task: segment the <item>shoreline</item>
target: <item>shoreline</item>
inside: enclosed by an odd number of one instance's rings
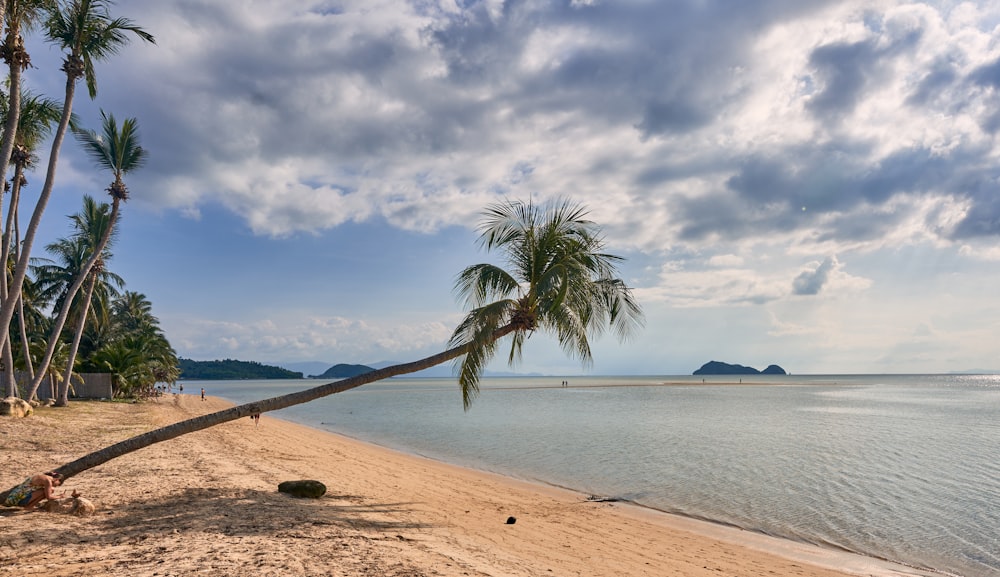
[[[218,575],[268,574],[301,576],[318,574],[361,575],[629,575],[801,575],[819,577],[851,575],[899,576],[932,574],[872,558],[776,538],[624,502],[590,501],[578,491],[471,469],[399,451],[265,414],[256,428],[248,418],[184,436],[111,461],[68,480],[67,489],[79,489],[99,507],[96,516],[83,518],[0,509],[0,575],[184,575],[208,571]],[[233,406],[220,398],[170,394],[143,404],[73,402],[69,409],[43,409],[26,420],[0,419],[0,439],[8,449],[0,458],[0,482],[13,486],[31,471],[55,467],[90,451],[164,424]],[[317,500],[298,500],[276,493],[278,481],[313,477],[327,484],[328,494]]]
[[[511,483],[524,484],[530,490],[546,493],[552,491],[570,493],[582,503],[607,504],[622,514],[715,539],[725,540],[737,546],[749,548],[847,575],[863,575],[869,577],[960,577],[947,573],[923,568],[830,545],[824,545],[780,537],[705,518],[667,511],[626,499],[592,495],[575,488],[505,473],[482,469],[469,465],[453,463],[430,456],[378,443],[340,432],[331,431],[294,420],[272,417],[277,420],[374,448],[397,454],[405,458],[430,461],[449,468],[495,477]],[[665,382],[653,384],[579,385],[577,388],[675,386],[702,386],[702,383]],[[741,383],[705,383],[710,385],[737,386]],[[771,383],[742,383],[746,385],[775,385]],[[526,387],[491,387],[495,389],[514,389]],[[529,388],[563,388],[542,386]]]

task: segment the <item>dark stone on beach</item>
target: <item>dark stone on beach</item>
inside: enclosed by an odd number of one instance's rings
[[[516,523],[516,518],[512,516],[511,516],[507,518],[506,523],[507,524],[511,525]]]
[[[300,480],[296,481],[286,481],[279,484],[278,488],[279,492],[285,493],[296,497],[307,498],[318,498],[323,496],[326,491],[326,486],[321,482],[314,480]]]

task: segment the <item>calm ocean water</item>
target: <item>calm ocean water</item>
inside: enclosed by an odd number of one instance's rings
[[[724,385],[741,377],[675,377],[569,377],[569,387],[560,387],[563,377],[486,379],[480,396],[467,413],[464,409],[454,380],[413,378],[388,380],[277,412],[276,416],[440,460],[565,487],[784,538],[832,547],[955,575],[982,577],[1000,575],[1000,376],[851,376],[742,377],[743,386]],[[207,392],[241,404],[319,385],[322,381],[185,381],[189,392],[204,386]]]

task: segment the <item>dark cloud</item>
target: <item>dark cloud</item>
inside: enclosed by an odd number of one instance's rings
[[[814,50],[810,57],[809,65],[816,69],[823,88],[808,101],[807,108],[819,117],[827,120],[834,119],[851,112],[862,98],[877,69],[876,49],[873,40],[853,43],[839,43],[822,46]]]
[[[793,294],[798,295],[812,296],[818,294],[829,280],[829,275],[837,267],[837,260],[832,257],[828,257],[812,271],[804,271],[793,280]]]
[[[912,106],[924,106],[930,104],[943,94],[950,88],[954,86],[958,77],[954,63],[947,61],[941,61],[934,64],[932,68],[925,74],[905,102]]]
[[[954,238],[1000,234],[1000,201],[995,200],[1000,179],[1000,167],[993,166],[985,151],[972,148],[955,150],[947,154],[920,148],[902,149],[876,163],[867,162],[868,148],[864,143],[851,146],[843,142],[835,146],[789,147],[769,156],[757,155],[747,157],[732,166],[733,175],[728,179],[726,188],[700,197],[676,199],[671,202],[671,210],[681,224],[681,238],[688,241],[699,241],[714,237],[732,240],[757,237],[765,234],[810,231],[814,241],[863,242],[877,240],[898,227],[915,209],[907,202],[890,202],[898,196],[914,199],[927,195],[951,195],[969,202],[973,209],[954,232],[947,225],[952,215],[932,211],[927,229],[939,235]]]
[[[976,68],[969,76],[969,80],[974,84],[983,87],[996,88],[1000,88],[1000,57],[994,61]]]
[[[448,68],[450,81],[459,85],[500,86],[506,99],[517,104],[522,116],[557,110],[585,112],[590,122],[627,123],[636,127],[642,137],[683,133],[708,125],[716,112],[741,95],[727,92],[733,70],[747,64],[748,47],[761,31],[830,2],[794,2],[778,1],[745,3],[668,1],[649,3],[619,3],[599,2],[589,6],[549,3],[505,2],[501,17],[491,13],[484,3],[478,3],[434,29],[431,36]],[[594,40],[562,56],[553,66],[534,73],[518,69],[523,56],[531,56],[529,44],[533,32],[544,36],[568,30]]]
[[[823,121],[835,121],[852,112],[868,91],[886,81],[891,73],[889,65],[891,60],[907,53],[922,39],[923,31],[918,28],[911,29],[896,37],[887,37],[880,20],[870,15],[865,22],[872,34],[870,38],[856,42],[836,42],[817,47],[810,55],[809,64],[816,72],[819,78],[820,91],[813,95],[806,107]]]

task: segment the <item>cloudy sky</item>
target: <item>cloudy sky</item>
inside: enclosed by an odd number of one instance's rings
[[[606,235],[609,251],[628,258],[620,270],[646,311],[646,328],[627,345],[607,336],[597,341],[591,374],[687,374],[712,359],[763,367],[775,362],[793,373],[905,373],[1000,369],[1000,142],[1000,6],[997,2],[632,0],[298,0],[119,0],[112,9],[156,35],[155,47],[138,43],[97,67],[99,95],[91,102],[82,89],[75,108],[88,126],[99,128],[99,110],[138,119],[150,163],[127,178],[131,194],[111,266],[133,289],[147,295],[179,355],[196,359],[234,358],[268,363],[408,361],[441,350],[463,312],[451,291],[455,275],[466,265],[497,259],[477,249],[475,225],[482,207],[499,200],[568,197],[586,205]],[[82,194],[101,195],[111,178],[94,170],[76,142],[67,139],[43,232],[48,240],[65,235]],[[33,37],[30,89],[61,99],[63,83],[58,50]],[[542,334],[532,337],[519,370],[574,375],[584,370]]]

